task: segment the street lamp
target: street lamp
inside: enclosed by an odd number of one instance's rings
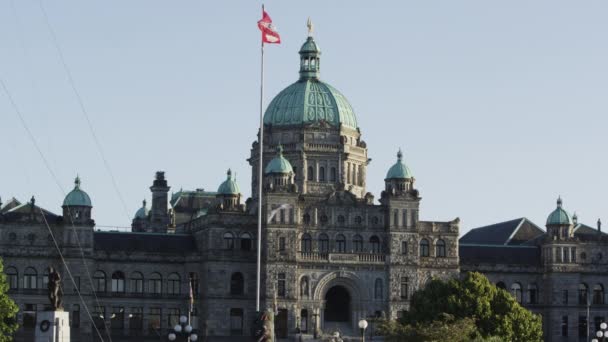
[[[597,338],[592,339],[591,342],[605,342],[608,337],[608,333],[607,328],[608,330],[608,324],[603,322],[600,325],[600,331],[599,329],[596,333]]]
[[[188,318],[185,316],[181,316],[179,320],[179,324],[177,324],[173,327],[174,332],[169,333],[168,338],[171,341],[175,341],[178,335],[182,335],[188,341],[194,342],[198,340],[198,335],[192,332],[193,328],[188,322]]]
[[[365,329],[367,328],[368,324],[368,323],[365,319],[362,319],[358,322],[358,326],[361,330],[361,332],[362,342],[366,341],[365,340]]]

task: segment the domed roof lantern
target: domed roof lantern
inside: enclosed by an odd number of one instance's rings
[[[219,186],[218,191],[217,191],[219,195],[236,195],[240,194],[240,189],[236,181],[235,177],[233,178],[231,169],[228,169],[227,174],[227,179]]]
[[[73,190],[69,193],[66,196],[63,203],[63,206],[72,206],[93,207],[89,196],[85,191],[81,190],[80,185],[81,187],[81,181],[78,174],[74,182],[75,185]]]
[[[321,51],[319,47],[315,41],[312,34],[313,30],[313,25],[309,17],[307,23],[308,31],[308,35],[307,39],[299,51],[301,63],[300,64],[300,79],[303,80],[310,79],[314,79],[318,80],[320,77],[320,59]]]
[[[139,209],[137,211],[135,215],[134,219],[146,219],[149,213],[149,209],[147,207],[147,201],[144,199],[142,202],[142,207]]]
[[[573,224],[572,218],[570,216],[562,207],[562,200],[560,195],[557,200],[557,208],[552,212],[550,214],[547,219],[546,225],[569,225]]]
[[[400,148],[397,154],[398,161],[389,169],[387,174],[386,179],[409,179],[413,178],[413,174],[407,165],[403,161],[403,154]]]
[[[265,174],[269,174],[274,173],[284,174],[293,173],[293,169],[290,163],[287,159],[283,157],[283,148],[280,144],[277,149],[278,155],[269,162],[265,169]]]

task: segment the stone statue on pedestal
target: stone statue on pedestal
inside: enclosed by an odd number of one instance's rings
[[[50,265],[48,268],[48,297],[50,301],[51,305],[51,311],[63,311],[63,307],[62,302],[63,292],[61,286],[61,277],[57,271]]]

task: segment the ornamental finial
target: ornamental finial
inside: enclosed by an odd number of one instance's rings
[[[557,200],[557,207],[561,208],[562,206],[562,202],[561,195],[560,195]]]
[[[307,24],[308,32],[308,36],[311,37],[313,36],[313,31],[314,29],[313,24],[310,18],[311,17],[308,17]]]
[[[80,187],[81,181],[78,174],[77,175],[75,179],[75,188],[79,189]]]
[[[399,161],[401,161],[403,156],[403,154],[401,148],[399,148],[397,155]]]

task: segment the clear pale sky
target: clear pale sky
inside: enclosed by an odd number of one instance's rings
[[[594,226],[599,216],[608,224],[608,135],[608,1],[277,1],[266,1],[266,8],[281,33],[283,44],[266,47],[266,106],[275,94],[298,78],[298,50],[306,37],[306,20],[309,15],[315,24],[315,37],[322,50],[321,77],[350,99],[369,150],[368,188],[378,199],[387,169],[395,162],[398,147],[404,148],[405,160],[414,173],[422,199],[421,220],[462,220],[461,234],[471,228],[524,216],[542,226],[560,194],[568,211],[577,211],[580,221]],[[260,35],[255,22],[261,17],[260,1],[113,1],[42,0],[127,207],[125,212],[69,84],[37,0],[0,0],[0,72],[65,191],[71,190],[77,172],[93,202],[97,225],[127,226],[144,197],[150,201],[149,187],[157,170],[164,170],[172,190],[203,188],[216,191],[229,167],[236,171],[241,188],[249,197],[251,169],[246,162],[258,128]],[[38,204],[58,214],[64,196],[49,174],[4,94],[0,93],[0,136],[2,140],[0,195],[4,202],[14,196],[24,202],[35,194]]]

